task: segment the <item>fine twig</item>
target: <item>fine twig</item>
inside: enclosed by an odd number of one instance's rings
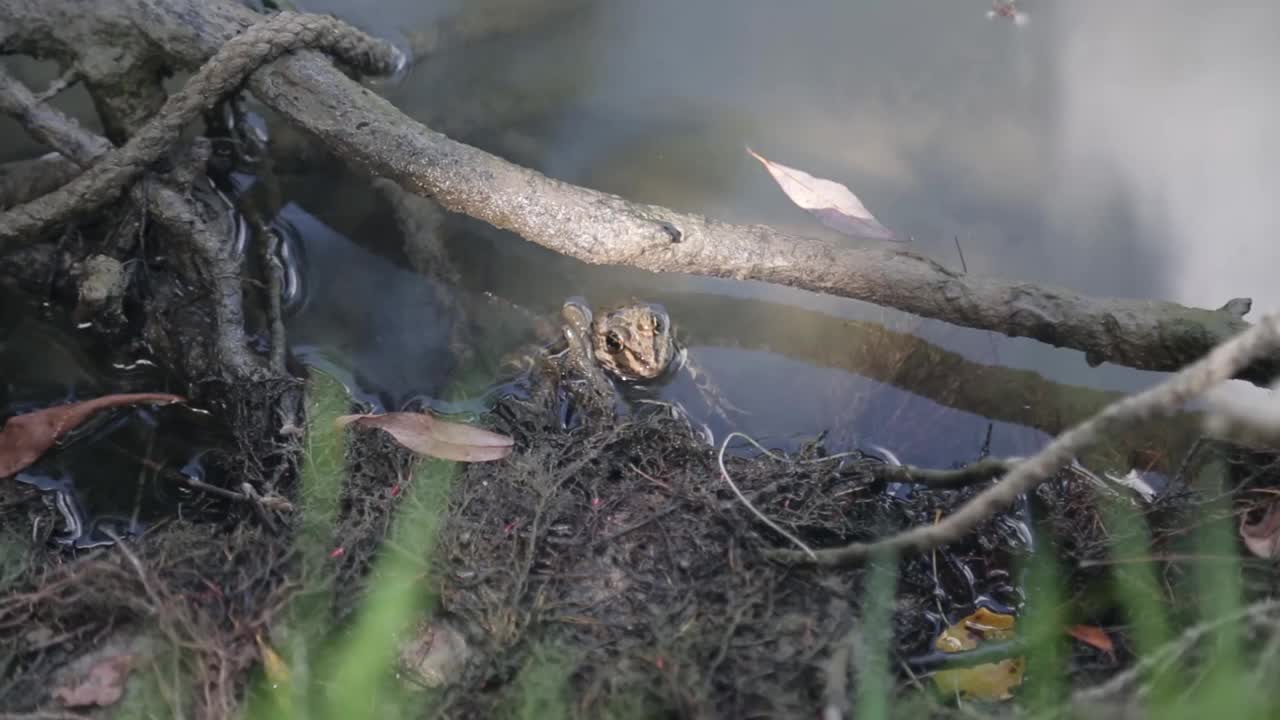
[[[151,584],[146,569],[137,555],[133,552],[119,535],[109,528],[104,528],[103,532],[113,541],[129,562],[137,575],[148,597],[151,601],[155,610],[159,612],[164,606],[158,594]]]
[[[99,156],[111,150],[111,145],[107,140],[84,129],[73,119],[48,105],[0,65],[0,111],[15,118],[37,141],[55,150],[82,167],[87,167]],[[9,212],[14,212],[31,204],[27,203]],[[0,218],[9,217],[7,213]]]
[[[987,458],[963,467],[954,469],[932,469],[900,464],[893,458],[891,462],[875,462],[864,468],[878,482],[917,485],[936,490],[956,489],[986,482],[1007,473],[1021,458],[1001,459]],[[771,451],[752,438],[742,433],[733,433],[725,442],[734,436],[742,437],[762,454],[774,460],[800,465],[827,463],[852,457],[857,458],[867,457],[865,453],[859,450],[800,460],[788,458]]]
[[[816,561],[818,556],[807,545],[766,516],[753,505],[739,489],[730,476],[724,464],[724,454],[728,444],[734,437],[741,437],[751,440],[747,435],[737,432],[733,432],[728,435],[722,443],[718,455],[718,464],[722,477],[742,504],[758,518],[768,526],[789,540],[806,553],[808,557]]]
[[[63,72],[58,78],[54,79],[46,89],[35,96],[40,102],[47,102],[73,85],[78,81],[79,77],[78,70],[74,67],[70,67]]]
[[[962,266],[962,271],[966,274],[968,273],[967,264],[960,244],[958,240],[958,235],[953,236],[954,241]]]
[[[1280,347],[1280,315],[1268,315],[1252,328],[1218,347],[1207,356],[1159,385],[1115,403],[1096,416],[1068,430],[1035,455],[1017,464],[1000,482],[978,494],[954,513],[935,525],[919,526],[876,542],[851,544],[840,548],[821,550],[813,554],[782,550],[770,553],[774,559],[834,566],[858,563],[877,551],[925,550],[954,542],[1048,478],[1075,455],[1104,437],[1131,425],[1174,410],[1232,376],[1255,359]]]

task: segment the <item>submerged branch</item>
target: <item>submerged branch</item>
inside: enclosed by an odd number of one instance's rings
[[[816,551],[816,559],[802,553],[780,550],[770,553],[776,559],[836,566],[859,563],[875,553],[926,550],[956,541],[1050,477],[1077,454],[1100,440],[1141,422],[1172,411],[1233,376],[1257,357],[1276,353],[1280,346],[1280,315],[1268,315],[1252,328],[1213,350],[1209,355],[1155,387],[1117,402],[1099,414],[1065,432],[1034,456],[1019,463],[998,483],[978,494],[954,513],[933,525],[919,526],[884,539],[869,543],[853,543],[843,547]]]
[[[840,370],[886,384],[947,407],[991,420],[1022,426],[1053,436],[1085,420],[1125,397],[1123,393],[1054,381],[1035,371],[978,362],[910,333],[890,329],[881,324],[844,318],[818,311],[746,298],[677,292],[664,295],[663,303],[673,316],[683,318],[682,329],[689,344],[762,350],[815,366]],[[1108,468],[1126,472],[1134,463],[1132,455],[1148,448],[1165,449],[1173,462],[1203,434],[1201,412],[1185,410],[1163,422],[1135,428],[1124,437],[1111,438],[1080,456],[1081,463],[1096,470]],[[758,330],[769,327],[767,343]]]

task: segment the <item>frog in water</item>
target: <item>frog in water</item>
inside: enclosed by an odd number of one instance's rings
[[[615,380],[634,387],[661,380],[677,373],[687,373],[712,412],[726,419],[725,409],[742,412],[724,400],[705,375],[690,362],[686,349],[677,342],[669,316],[659,304],[635,302],[609,308],[594,314],[581,299],[571,299],[562,306],[562,334],[568,346],[551,356],[566,364],[564,375],[582,379],[594,399],[614,398],[616,394]],[[683,407],[661,401],[689,419]]]
[[[595,316],[585,304],[576,299],[565,302],[561,314],[564,323],[563,332],[573,354],[572,360],[579,365],[584,375],[594,374],[594,370],[581,365],[593,365],[614,378],[627,382],[643,382],[655,380],[665,374],[679,351],[672,333],[669,317],[661,306],[645,303],[634,303],[607,310]]]

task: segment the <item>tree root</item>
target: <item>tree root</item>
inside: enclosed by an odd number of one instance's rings
[[[214,315],[218,336],[210,363],[197,361],[188,373],[191,377],[228,373],[232,378],[253,379],[261,375],[261,362],[250,352],[245,334],[238,265],[220,236],[194,215],[186,198],[180,193],[160,183],[142,183],[129,189],[136,206],[147,208],[160,226],[174,237],[186,237],[203,258],[209,286],[215,289]],[[24,86],[0,67],[0,108],[13,115],[36,137],[81,166],[88,166],[111,148],[107,141],[83,129],[72,119],[41,102]]]
[[[96,160],[85,173],[59,190],[0,215],[0,241],[34,238],[40,233],[104,206],[142,173],[146,167],[162,157],[176,142],[183,127],[193,121],[200,113],[240,85],[248,75],[262,65],[299,48],[320,48],[360,67],[379,73],[391,73],[404,62],[398,51],[333,18],[281,12],[230,41],[166,103],[160,114],[135,134],[124,147]],[[68,147],[75,135],[52,139],[72,156],[101,155],[99,147]],[[26,122],[47,127],[53,124],[39,118],[23,118]]]

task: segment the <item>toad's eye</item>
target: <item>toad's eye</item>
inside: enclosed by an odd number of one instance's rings
[[[611,353],[618,353],[622,351],[623,345],[620,337],[616,331],[610,331],[605,338],[605,345],[607,350]]]
[[[656,313],[652,315],[652,324],[654,332],[659,333],[664,333],[666,325],[663,316]]]

